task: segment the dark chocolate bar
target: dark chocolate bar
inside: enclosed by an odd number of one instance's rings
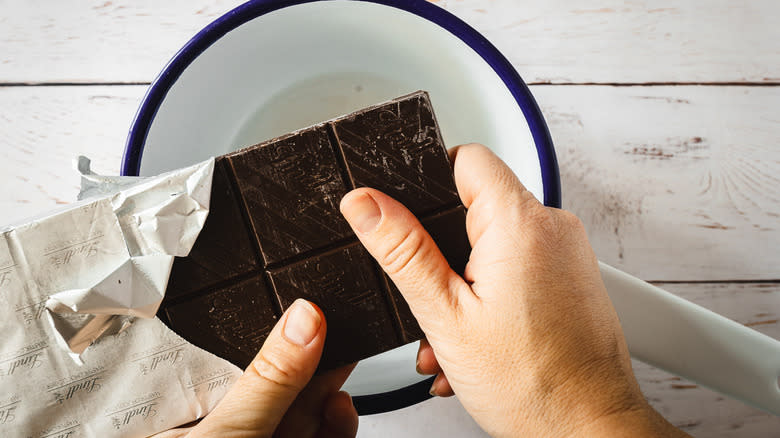
[[[426,92],[419,92],[217,158],[213,182],[211,208],[205,225],[188,257],[175,259],[165,298],[157,315],[184,339],[241,367],[247,367],[283,311],[299,296],[317,304],[327,317],[328,333],[319,371],[345,365],[422,338],[423,334],[402,296],[357,239],[338,210],[341,198],[354,187],[375,187],[405,204],[422,222],[456,272],[462,273],[471,251],[465,231],[465,213],[454,184],[451,166]]]

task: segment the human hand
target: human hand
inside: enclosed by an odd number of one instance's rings
[[[427,338],[418,352],[418,370],[428,374],[438,374],[431,389],[435,395],[456,395],[480,426],[493,436],[568,436],[592,434],[602,436],[646,436],[680,434],[646,403],[632,372],[629,354],[617,316],[609,300],[582,223],[570,212],[545,207],[526,190],[508,167],[483,145],[466,145],[451,150],[456,185],[467,211],[466,228],[473,251],[462,277],[453,272],[431,238],[416,219],[403,205],[376,190],[363,188],[352,191],[343,198],[340,209],[360,239],[403,294]]]
[[[326,332],[325,318],[320,309],[307,301],[299,298],[284,314],[272,330],[258,354],[239,379],[214,410],[195,426],[178,428],[155,436],[159,438],[215,436],[236,438],[251,437],[355,437],[359,418],[349,395],[338,391],[352,370],[354,365],[330,371],[312,378],[322,354]]]

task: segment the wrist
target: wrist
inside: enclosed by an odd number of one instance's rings
[[[628,407],[623,410],[599,416],[584,424],[577,436],[607,438],[628,437],[645,438],[656,437],[691,438],[689,435],[675,427],[643,400],[641,404]]]

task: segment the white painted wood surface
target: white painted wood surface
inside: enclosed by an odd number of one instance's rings
[[[747,2],[736,0],[554,0],[542,1],[520,0],[440,0],[447,8],[485,34],[511,61],[528,82],[574,83],[743,82],[780,82],[780,54],[776,44],[780,39],[779,12],[776,0],[763,0]]]
[[[780,82],[779,3],[772,1],[635,1],[615,2],[488,0],[439,0],[441,4],[482,31],[505,52],[527,81],[563,83],[722,83],[716,86],[532,86],[548,122],[559,154],[565,207],[582,216],[600,259],[645,279],[663,281],[659,285],[780,340],[780,134],[780,88],[770,84]],[[24,217],[75,199],[77,180],[69,161],[77,154],[90,155],[98,172],[116,173],[128,128],[146,87],[142,85],[100,85],[150,81],[175,51],[204,25],[240,2],[236,1],[35,2],[0,0],[0,207],[0,223]],[[649,401],[673,422],[696,436],[780,437],[780,419],[636,362],[636,374]],[[433,400],[401,411],[361,419],[360,436],[484,436],[454,400]],[[17,86],[39,83],[85,83],[81,86]]]
[[[615,83],[666,82],[780,82],[780,53],[776,50],[780,36],[780,16],[776,0],[684,0],[605,0],[437,0],[437,4],[444,6],[482,32],[502,50],[528,82],[578,83],[589,82]],[[144,0],[50,1],[0,0],[0,82],[150,82],[175,51],[201,28],[223,13],[240,4],[242,0]]]
[[[587,223],[592,242],[602,260],[647,280],[711,280],[780,279],[780,121],[777,112],[780,101],[780,87],[701,86],[606,87],[602,86],[535,86],[533,90],[549,123],[561,168],[564,206],[576,213]]]

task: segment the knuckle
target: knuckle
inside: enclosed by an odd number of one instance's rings
[[[479,143],[470,143],[457,146],[457,156],[458,158],[455,162],[456,167],[464,168],[468,165],[473,164],[474,160],[491,162],[490,155],[494,155],[489,148]]]
[[[524,189],[520,189],[515,192],[518,198],[516,203],[517,207],[523,211],[528,211],[532,213],[537,213],[543,210],[546,210],[543,204],[528,190]],[[508,178],[511,176],[504,176],[504,178]]]
[[[544,214],[540,214],[540,218],[537,224],[537,238],[536,243],[542,247],[550,249],[564,247],[568,247],[574,243],[579,242],[587,241],[585,228],[582,222],[577,216],[570,212],[554,208],[543,207]]]
[[[270,385],[296,391],[300,391],[303,385],[299,383],[302,379],[298,378],[301,374],[301,370],[271,355],[266,354],[261,350],[253,361],[253,367],[258,377]]]
[[[537,201],[530,192],[525,192],[517,203],[513,204],[514,213],[518,220],[523,226],[535,231],[545,234],[556,232],[556,224],[552,212]]]
[[[488,148],[484,145],[480,143],[469,143],[461,146],[462,149],[465,150],[473,152],[482,153],[489,151],[489,148]]]
[[[570,226],[574,226],[580,228],[584,228],[582,222],[579,217],[569,211],[565,210],[557,210],[558,214],[560,218],[566,225]]]
[[[422,252],[425,245],[425,239],[420,231],[410,227],[410,230],[401,238],[397,240],[395,244],[390,246],[382,258],[382,264],[386,272],[390,275],[395,275],[407,271],[412,264],[418,254]]]
[[[467,296],[472,293],[469,286],[461,280],[463,279],[458,276],[454,275],[449,277],[446,287],[444,290],[449,292],[444,296],[447,298],[449,307],[453,313],[453,318],[456,320],[465,318],[463,303],[461,303],[460,297]]]
[[[583,236],[586,234],[584,225],[580,218],[571,212],[564,210],[559,210],[551,210],[556,220],[558,229],[560,234],[570,237]]]
[[[550,248],[555,246],[564,236],[562,223],[556,217],[554,212],[543,206],[530,205],[528,209],[520,213],[521,219],[517,222],[521,225],[518,230],[519,238],[524,244],[534,248]],[[521,205],[517,208],[523,208]]]
[[[545,207],[534,197],[532,193],[526,190],[511,191],[508,197],[494,202],[497,215],[506,218],[511,224],[518,224],[528,228],[536,228],[537,226],[544,225],[548,219],[549,213]]]

